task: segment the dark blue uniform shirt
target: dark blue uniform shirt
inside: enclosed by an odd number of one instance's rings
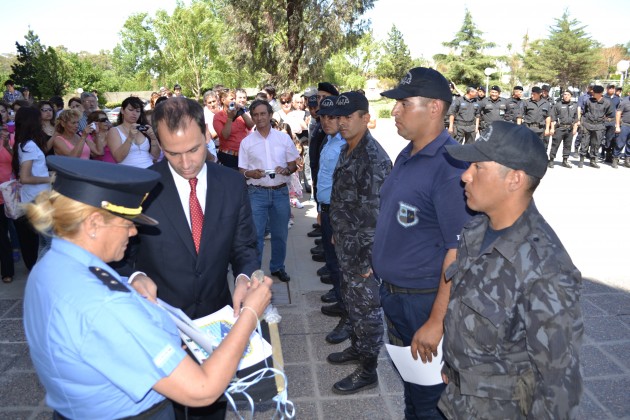
[[[454,159],[448,154],[444,146],[458,143],[444,130],[438,137],[423,149],[411,156],[412,144],[408,145],[399,155],[392,171],[381,188],[381,200],[379,217],[377,223],[372,254],[373,270],[383,280],[400,287],[420,289],[434,288],[439,285],[443,260],[448,249],[457,248],[460,231],[471,217],[467,210],[461,177],[467,167],[466,163]]]

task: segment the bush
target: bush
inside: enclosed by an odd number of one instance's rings
[[[122,102],[108,102],[105,104],[105,108],[109,109],[113,109],[122,105]]]
[[[378,118],[390,118],[391,116],[391,109],[386,108],[382,108],[378,110]]]

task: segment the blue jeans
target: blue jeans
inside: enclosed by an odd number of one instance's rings
[[[409,346],[415,333],[429,318],[436,293],[420,294],[414,294],[390,293],[384,284],[381,287],[381,304],[388,323],[388,334],[403,342],[403,346]],[[444,419],[441,413],[437,408],[437,404],[446,385],[442,384],[431,386],[423,386],[404,382],[405,419]]]
[[[339,266],[334,246],[331,241],[333,232],[330,220],[329,213],[326,211],[320,211],[321,220],[322,242],[325,256],[326,266],[330,273],[333,289],[338,302],[345,308],[342,300],[341,291],[341,278]]]
[[[284,263],[286,254],[288,231],[288,224],[290,217],[290,208],[288,188],[289,187],[285,186],[276,190],[250,186],[249,185],[248,190],[253,217],[257,232],[259,264],[261,264],[262,260],[264,241],[265,229],[268,224],[271,235],[271,252],[270,271],[274,272],[285,269]]]
[[[626,125],[621,125],[621,131],[616,138],[615,146],[613,152],[613,157],[619,158],[625,146],[626,150],[625,153],[626,157],[630,155],[630,126]]]

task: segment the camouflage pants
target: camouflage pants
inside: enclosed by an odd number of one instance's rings
[[[377,357],[383,344],[383,317],[380,303],[379,284],[372,273],[367,279],[360,276],[360,275],[343,272],[341,286],[342,297],[348,312],[348,317],[352,327],[352,346],[356,350],[363,356],[368,357]]]
[[[451,382],[447,386],[439,402],[438,406],[447,419],[456,419],[495,420],[499,419],[514,420],[526,418],[521,411],[518,402],[514,400],[504,400],[478,397],[467,395],[462,395],[458,386]]]

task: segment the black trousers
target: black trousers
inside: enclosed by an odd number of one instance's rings
[[[570,156],[573,133],[572,127],[560,127],[556,129],[552,139],[552,144],[550,154],[550,160],[554,159],[561,143],[563,144],[563,148],[562,155],[563,159],[567,159]]]
[[[24,216],[17,219],[14,223],[18,236],[22,255],[26,268],[30,271],[37,261],[39,245],[39,235],[33,228],[27,218]]]

